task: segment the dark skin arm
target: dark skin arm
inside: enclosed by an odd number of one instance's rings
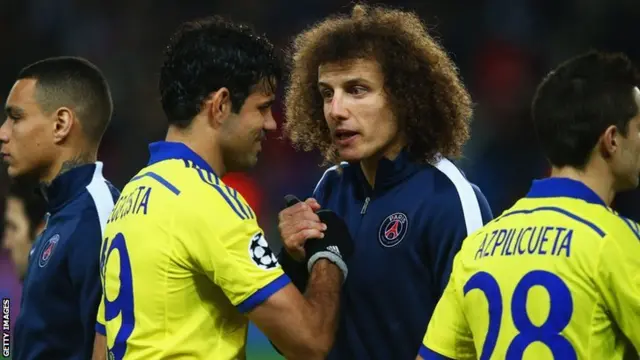
[[[326,260],[319,260],[313,268],[310,275],[308,287],[304,296],[291,284],[287,285],[249,313],[249,317],[265,334],[282,353],[288,359],[324,359],[327,355],[333,344],[335,333],[337,329],[340,291],[342,286],[343,276],[340,270],[333,264]]]
[[[106,337],[98,333],[96,333],[94,343],[94,349],[93,351],[92,360],[106,360],[106,354],[107,350],[106,343]]]

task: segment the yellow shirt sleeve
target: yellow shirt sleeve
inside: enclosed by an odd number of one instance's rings
[[[255,218],[251,216],[240,216],[223,201],[215,201],[210,206],[197,205],[189,216],[190,224],[187,230],[189,234],[182,242],[198,268],[212,281],[221,288],[230,302],[242,312],[250,311],[288,284],[290,280],[284,273],[279,264]]]
[[[455,274],[459,264],[459,253],[454,260],[453,271],[442,296],[438,302],[430,321],[420,349],[419,354],[424,358],[433,358],[432,353],[434,352],[442,356],[453,359],[476,359],[475,348],[470,328],[468,326],[464,313],[459,292],[456,288]]]
[[[640,323],[638,319],[640,315],[640,226],[632,221],[624,219],[628,227],[615,235],[608,235],[604,240],[601,249],[596,283],[603,298],[606,306],[614,320],[622,332],[640,352]]]

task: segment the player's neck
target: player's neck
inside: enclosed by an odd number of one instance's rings
[[[398,140],[386,147],[386,149],[371,157],[364,159],[360,161],[360,166],[365,178],[371,187],[374,188],[377,171],[380,160],[384,157],[392,161],[396,159],[402,150],[406,143],[406,142],[403,138],[399,138]]]
[[[57,177],[74,168],[87,164],[93,163],[97,161],[97,150],[65,148],[55,160],[40,179],[40,185],[49,186]]]
[[[169,142],[176,142],[183,143],[210,165],[214,172],[218,177],[222,177],[227,172],[220,151],[216,151],[216,143],[207,137],[199,136],[194,136],[193,131],[186,129],[181,129],[171,126],[170,126],[165,140]]]
[[[614,181],[608,173],[591,169],[588,167],[584,170],[579,170],[575,168],[567,167],[561,168],[553,168],[551,174],[552,177],[558,177],[567,178],[578,181],[584,184],[597,194],[608,206],[610,206],[615,196]]]

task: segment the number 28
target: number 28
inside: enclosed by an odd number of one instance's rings
[[[126,352],[128,338],[131,336],[135,324],[133,294],[133,284],[131,264],[123,233],[119,233],[114,237],[107,251],[107,245],[108,241],[104,241],[103,248],[101,254],[101,260],[103,283],[103,293],[105,309],[105,321],[108,322],[114,319],[119,315],[121,316],[121,324],[120,328],[116,334],[113,347],[108,349],[109,353],[116,359],[122,359]],[[117,250],[120,259],[119,278],[120,288],[118,292],[118,296],[112,301],[109,300],[107,294],[107,286],[106,269],[109,258],[114,250]]]
[[[527,347],[534,342],[541,342],[549,348],[555,359],[562,359],[573,360],[577,359],[576,351],[568,340],[560,334],[569,323],[573,312],[573,303],[570,290],[559,276],[547,271],[535,270],[526,274],[517,285],[513,294],[511,308],[511,315],[514,324],[519,333],[511,342],[507,350],[506,360],[521,359]],[[499,284],[493,276],[486,272],[478,272],[472,276],[464,286],[464,295],[472,290],[477,289],[483,292],[487,299],[489,307],[489,326],[480,359],[485,360],[490,359],[495,348],[499,334],[503,308],[503,303]],[[535,285],[543,286],[549,294],[550,300],[550,311],[547,319],[540,327],[533,324],[526,311],[528,291]]]

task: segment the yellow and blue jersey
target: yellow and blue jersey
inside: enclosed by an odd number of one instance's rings
[[[203,159],[182,143],[159,142],[150,145],[151,156],[148,166],[141,170],[125,187],[108,220],[102,245],[101,262],[104,294],[98,315],[97,331],[106,335],[110,359],[152,359],[169,358],[192,359],[243,359],[248,325],[247,313],[290,282],[279,266],[256,220],[255,213],[238,192],[225,185]]]
[[[616,214],[591,189],[579,182],[563,178],[551,178],[534,182],[529,194],[500,216],[466,239],[455,259],[450,280],[429,324],[420,352],[422,358],[429,359],[621,359],[637,355],[640,343],[640,229],[637,224]]]

